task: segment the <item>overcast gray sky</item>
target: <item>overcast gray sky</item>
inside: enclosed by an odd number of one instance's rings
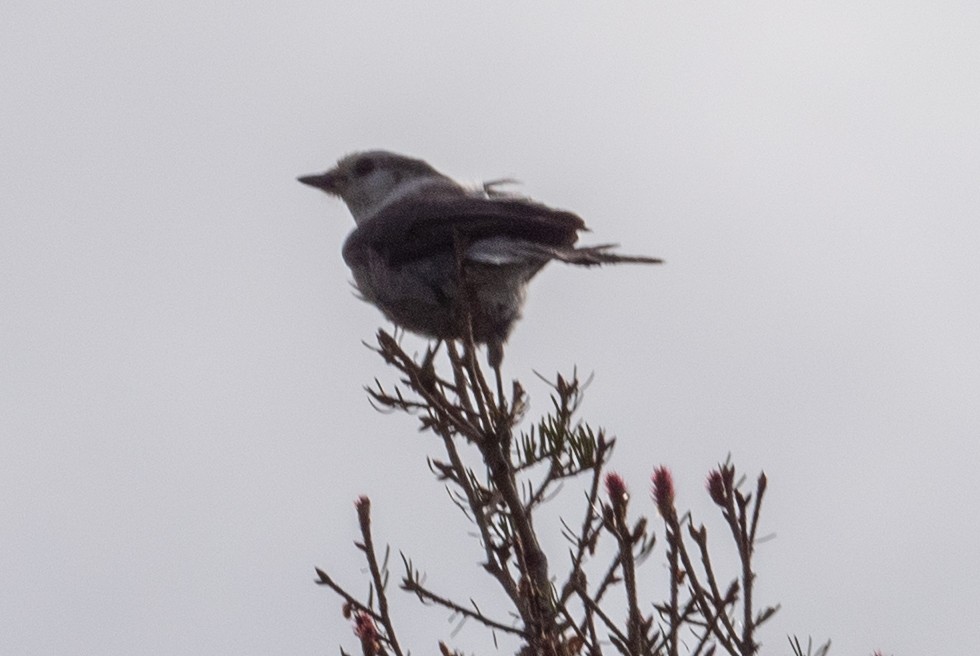
[[[505,371],[529,384],[533,410],[547,408],[547,393],[531,372],[595,372],[584,414],[620,438],[613,465],[628,481],[642,511],[652,467],[667,463],[675,471],[680,505],[709,515],[703,475],[730,452],[743,472],[767,471],[770,485],[758,563],[761,601],[784,605],[763,635],[766,653],[786,653],[785,634],[834,639],[834,654],[964,653],[980,645],[980,403],[980,6],[972,2],[690,2],[556,3],[193,2],[139,3],[5,0],[0,13],[0,646],[2,654],[330,654],[355,644],[336,597],[312,584],[315,564],[364,592],[352,501],[363,492],[374,499],[377,538],[411,554],[435,588],[492,603],[499,598],[478,567],[479,547],[424,465],[438,445],[406,419],[372,412],[361,386],[393,375],[362,345],[383,322],[379,312],[354,297],[338,250],[352,223],[343,205],[294,182],[295,175],[323,170],[348,151],[379,147],[423,157],[451,176],[473,181],[512,176],[535,199],[580,213],[594,230],[590,238],[668,260],[664,268],[548,269],[534,282],[526,315],[508,347]],[[399,598],[395,612],[415,653],[431,653],[451,629],[443,612]],[[481,630],[467,626],[452,643],[480,654],[493,652]],[[659,552],[643,572],[650,583],[662,574]],[[551,512],[578,511],[572,490]],[[553,535],[547,545],[560,560],[563,544]]]

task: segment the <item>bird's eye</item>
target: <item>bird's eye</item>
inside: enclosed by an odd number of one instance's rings
[[[369,174],[375,169],[375,164],[370,158],[364,158],[357,161],[354,165],[353,170],[355,175],[359,177]]]

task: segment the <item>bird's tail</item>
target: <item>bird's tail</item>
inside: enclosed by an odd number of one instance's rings
[[[571,264],[586,266],[593,266],[605,264],[624,263],[657,264],[663,263],[662,259],[644,256],[626,255],[610,252],[611,249],[616,248],[618,244],[603,244],[595,246],[579,247],[547,247],[553,258]]]
[[[609,251],[618,245],[608,244],[577,248],[573,246],[557,246],[501,237],[497,237],[478,241],[466,252],[469,259],[490,264],[501,265],[532,261],[544,262],[550,260],[557,260],[576,265],[587,266],[616,263],[632,263],[655,264],[662,263],[661,259],[642,256],[622,255]]]

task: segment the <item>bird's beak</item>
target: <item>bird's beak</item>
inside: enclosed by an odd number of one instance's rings
[[[299,182],[322,190],[327,193],[335,195],[339,193],[339,189],[338,185],[340,176],[334,169],[321,174],[316,174],[304,176],[297,178]]]

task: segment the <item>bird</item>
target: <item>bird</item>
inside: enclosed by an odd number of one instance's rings
[[[579,233],[587,230],[584,220],[572,212],[556,209],[501,189],[510,179],[490,181],[480,186],[462,184],[441,173],[424,160],[382,150],[348,153],[326,172],[298,177],[298,181],[343,200],[356,223],[341,251],[361,298],[377,307],[394,324],[410,332],[438,340],[462,340],[471,332],[474,343],[486,345],[488,363],[496,371],[499,390],[504,346],[523,310],[529,281],[551,260],[582,266],[625,263],[660,264],[662,259],[613,253],[616,244],[576,247]]]

